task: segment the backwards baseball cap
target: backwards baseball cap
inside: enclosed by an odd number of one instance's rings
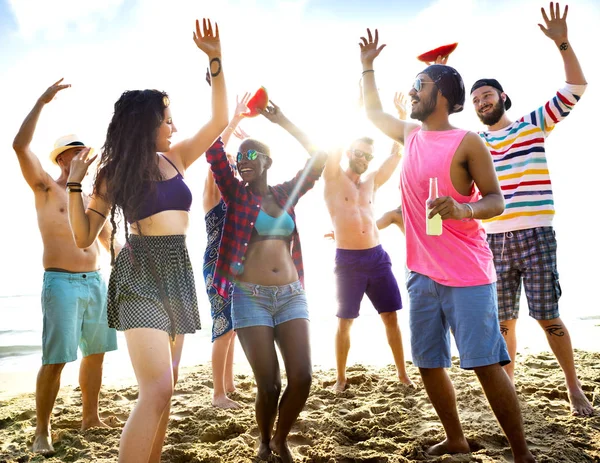
[[[504,106],[506,110],[510,109],[512,103],[510,99],[506,94],[503,89],[500,83],[496,79],[484,78],[475,82],[472,87],[470,92],[471,94],[477,89],[484,86],[490,86],[498,90],[503,93],[505,93],[506,99],[504,102]]]
[[[56,160],[59,155],[68,149],[81,147],[86,148],[90,148],[79,140],[81,139],[74,134],[70,134],[59,138],[55,142],[53,151],[49,155],[50,160],[55,164],[58,164]]]
[[[429,66],[424,70],[421,73],[429,76],[436,85],[443,95],[448,101],[451,107],[449,114],[457,113],[463,110],[465,99],[465,90],[462,78],[456,70],[450,66],[435,64]]]

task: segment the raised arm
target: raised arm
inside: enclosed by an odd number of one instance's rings
[[[587,84],[581,67],[577,57],[568,39],[568,30],[566,21],[568,10],[568,6],[565,7],[562,17],[561,16],[560,8],[558,3],[551,2],[549,7],[550,17],[549,19],[544,8],[540,8],[545,23],[545,27],[541,24],[537,24],[543,33],[555,43],[561,55],[564,65],[566,80],[567,83],[575,85],[583,85]]]
[[[361,43],[359,43],[361,51],[361,60],[363,71],[363,99],[367,116],[377,128],[396,141],[404,143],[404,138],[418,125],[402,121],[383,111],[375,81],[374,61],[386,45],[379,46],[378,32],[376,29],[374,39],[369,29],[367,29],[367,34],[368,38],[361,37]]]
[[[394,141],[392,147],[391,152],[387,159],[383,162],[376,172],[374,182],[375,184],[375,188],[378,188],[386,182],[387,182],[397,167],[401,159],[401,153],[400,146],[398,142]]]
[[[243,114],[248,111],[247,104],[250,98],[250,93],[246,93],[241,100],[236,95],[236,106],[234,114],[230,122],[221,135],[221,137],[225,150],[232,134],[239,138],[245,136],[244,132],[238,129],[238,125],[244,117]],[[209,170],[206,177],[203,193],[203,203],[205,214],[207,212],[218,204],[221,198],[221,194],[217,185],[213,174],[211,170]]]
[[[111,205],[104,201],[102,194],[104,192],[95,193],[86,209],[81,191],[81,184],[86,175],[88,169],[92,162],[96,159],[97,155],[89,158],[90,149],[88,148],[83,150],[75,156],[71,162],[70,173],[67,181],[68,201],[68,218],[76,245],[80,248],[86,248],[92,245],[99,235],[105,226]]]
[[[261,114],[273,123],[277,124],[284,129],[298,141],[303,146],[311,157],[317,151],[316,147],[305,133],[301,130],[284,115],[279,106],[269,100],[270,105],[264,110],[259,110]]]
[[[482,198],[478,201],[469,203],[459,203],[449,196],[441,197],[431,202],[429,206],[432,210],[429,215],[430,218],[439,213],[443,220],[452,219],[488,219],[500,215],[504,210],[504,200],[496,174],[491,156],[483,141],[477,134],[470,132],[466,134],[460,149],[464,149],[466,154],[467,170],[481,194]]]
[[[221,46],[218,26],[215,22],[214,31],[210,20],[205,18],[203,22],[203,29],[201,33],[198,19],[196,22],[196,30],[193,35],[194,41],[199,49],[208,56],[211,79],[212,103],[212,117],[194,136],[174,145],[166,155],[171,158],[186,169],[208,149],[227,126],[229,117],[228,110],[226,88],[221,57]]]
[[[39,98],[32,109],[23,122],[13,142],[13,148],[17,155],[23,176],[28,184],[34,191],[39,190],[45,190],[52,180],[50,176],[43,168],[37,156],[31,150],[30,146],[37,124],[40,115],[43,108],[47,103],[51,102],[57,93],[66,88],[70,87],[70,84],[61,84],[63,77],[47,89]]]

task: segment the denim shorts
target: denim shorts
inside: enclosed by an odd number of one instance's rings
[[[98,272],[72,273],[52,271],[45,271],[44,276],[42,294],[43,328],[42,339],[42,361],[43,365],[65,363],[77,360],[77,351],[79,346],[84,357],[89,355],[103,353],[117,349],[116,331],[108,327],[106,297],[106,284]]]
[[[242,282],[235,282],[232,298],[232,317],[234,330],[254,326],[265,326],[274,327],[285,322],[295,319],[309,319],[308,308],[305,292],[299,280],[290,284],[281,286],[265,286]]]
[[[442,285],[423,275],[411,271],[406,282],[410,301],[410,318],[411,344],[413,363],[420,368],[449,368],[451,364],[451,350],[450,329],[454,337],[459,352],[461,368],[468,369],[495,364],[505,365],[511,362],[504,339],[501,334],[498,320],[496,287],[495,283],[485,285],[466,287],[453,287]]]
[[[529,315],[536,320],[550,320],[560,317],[558,302],[562,294],[557,267],[557,244],[553,227],[538,227],[504,233],[488,234],[487,239],[494,256],[494,262],[498,280],[497,282],[499,310],[499,321],[505,321],[518,318],[522,281],[529,307]]]

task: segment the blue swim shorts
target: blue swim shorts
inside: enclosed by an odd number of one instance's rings
[[[411,344],[413,363],[420,368],[449,368],[451,364],[451,348],[450,329],[454,336],[459,353],[461,368],[468,369],[495,364],[505,365],[511,362],[504,339],[501,334],[498,319],[496,283],[467,287],[453,287],[442,285],[421,274],[410,271],[407,280],[407,286],[410,302],[410,318]]]
[[[108,327],[106,299],[107,289],[106,284],[99,272],[72,273],[53,271],[45,271],[44,276],[42,294],[43,329],[42,342],[42,363],[45,365],[71,362],[77,359],[77,350],[79,346],[84,357],[94,354],[103,353],[117,349],[116,331]]]
[[[308,307],[305,292],[300,282],[296,281],[290,284],[281,286],[264,286],[243,282],[235,282],[232,298],[232,314],[233,326],[235,330],[253,326],[265,326],[274,327],[285,322],[295,319],[309,319]]]

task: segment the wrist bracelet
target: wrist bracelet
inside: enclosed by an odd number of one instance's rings
[[[465,205],[469,208],[470,212],[470,216],[466,219],[473,219],[474,217],[474,210],[470,204],[469,203],[465,203]]]
[[[68,187],[67,190],[68,193],[81,193],[82,191],[82,189],[80,188]]]
[[[68,187],[70,186],[81,187],[82,185],[81,183],[77,182],[67,182],[66,186]]]
[[[367,69],[369,70],[364,70],[362,73],[363,77],[365,75],[363,74],[370,72],[374,72],[374,69]]]

